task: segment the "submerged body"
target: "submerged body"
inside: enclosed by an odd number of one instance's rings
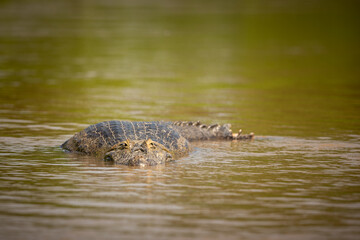
[[[107,161],[113,161],[118,164],[131,165],[155,165],[164,163],[186,155],[191,151],[190,141],[202,140],[219,139],[237,140],[252,139],[254,134],[244,135],[240,135],[241,129],[237,135],[232,133],[230,124],[226,124],[222,125],[216,124],[209,126],[204,125],[199,122],[164,122],[160,121],[148,122],[114,121],[107,121],[90,126],[76,134],[60,146],[69,152],[78,152],[98,156]]]

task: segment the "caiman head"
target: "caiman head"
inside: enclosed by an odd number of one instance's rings
[[[170,152],[166,147],[159,143],[150,139],[146,140],[127,140],[119,143],[115,145],[107,152],[105,154],[104,161],[112,161],[118,164],[128,165],[133,166],[151,166],[165,163],[172,160],[172,156]]]

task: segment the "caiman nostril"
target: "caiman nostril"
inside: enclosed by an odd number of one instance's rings
[[[114,161],[114,160],[111,155],[106,155],[104,158],[105,161]]]

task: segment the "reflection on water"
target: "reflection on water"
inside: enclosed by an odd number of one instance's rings
[[[338,4],[333,1],[150,1],[28,1],[1,1],[0,6],[0,233],[7,239],[117,239],[170,239],[356,239],[360,233],[360,207],[359,180],[360,138],[358,45],[359,37],[356,3]],[[109,119],[138,120],[200,120],[206,123],[231,123],[233,128],[256,133],[256,139],[251,142],[194,142],[195,150],[189,156],[163,166],[142,168],[112,165],[90,157],[64,154],[58,146],[73,134],[91,124]]]

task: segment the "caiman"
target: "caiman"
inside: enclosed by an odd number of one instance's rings
[[[215,124],[207,126],[198,122],[181,121],[173,122],[156,121],[148,122],[118,121],[106,121],[92,125],[77,133],[60,146],[67,151],[98,156],[106,161],[110,161],[119,164],[134,166],[149,166],[162,164],[187,155],[192,150],[190,142],[194,141],[211,140],[250,140],[254,137],[253,133],[242,135],[240,129],[237,134],[232,132],[230,124]]]

